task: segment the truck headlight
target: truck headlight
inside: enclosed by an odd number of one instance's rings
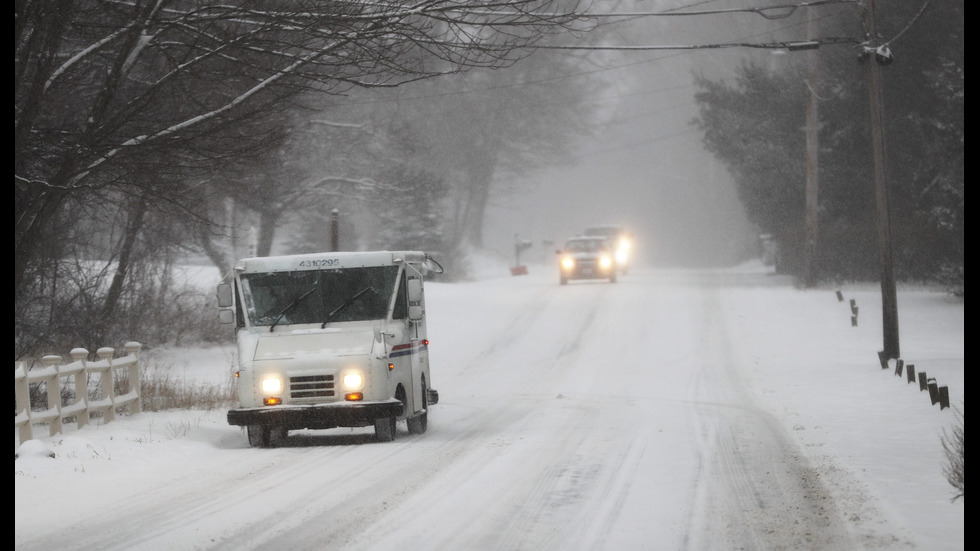
[[[612,259],[608,256],[603,255],[599,259],[599,265],[601,269],[606,270],[610,269],[613,264]]]
[[[268,376],[261,379],[261,386],[263,393],[270,394],[277,394],[281,392],[282,388],[282,380],[277,376]]]
[[[619,243],[617,248],[616,255],[617,261],[624,263],[628,260],[630,252],[631,246],[631,241],[627,238],[622,238]]]
[[[575,260],[571,257],[563,257],[561,260],[561,266],[563,269],[570,270],[575,267]]]
[[[343,374],[342,379],[342,383],[345,390],[361,390],[364,384],[363,375],[359,372],[354,371]]]

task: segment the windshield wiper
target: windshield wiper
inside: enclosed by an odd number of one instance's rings
[[[298,304],[315,290],[316,290],[316,283],[310,289],[299,296],[288,305],[284,309],[279,312],[270,327],[270,332],[272,332],[274,328],[285,314],[293,308],[297,306]]]
[[[350,306],[355,301],[367,292],[369,291],[373,291],[373,288],[369,286],[358,292],[349,298],[342,304],[329,313],[321,326],[322,330],[329,323],[334,316],[342,310]]]

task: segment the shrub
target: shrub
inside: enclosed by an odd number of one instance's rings
[[[957,411],[958,424],[952,428],[952,434],[943,430],[942,443],[947,460],[943,468],[943,472],[948,482],[957,491],[951,501],[964,498],[964,433],[963,416],[961,412]]]

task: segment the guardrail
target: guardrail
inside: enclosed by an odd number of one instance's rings
[[[63,357],[59,355],[47,355],[40,358],[41,369],[31,369],[23,362],[15,362],[15,425],[21,443],[33,438],[33,426],[47,423],[51,437],[63,431],[63,419],[75,417],[78,429],[89,423],[92,414],[101,414],[104,423],[114,420],[117,409],[123,409],[130,414],[141,412],[142,404],[140,393],[139,366],[138,355],[142,345],[137,342],[129,342],[124,345],[126,356],[114,359],[115,349],[110,347],[99,348],[96,353],[100,360],[88,361],[89,351],[83,348],[75,348],[70,353],[73,362],[62,365]],[[31,409],[30,392],[32,384],[39,386],[43,384],[47,397],[46,409],[35,411]],[[122,382],[126,392],[117,396],[115,387],[116,371],[123,371]],[[98,376],[97,384],[89,385],[93,375]]]

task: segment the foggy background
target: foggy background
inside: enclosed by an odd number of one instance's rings
[[[514,193],[495,197],[488,212],[485,232],[486,246],[513,256],[515,235],[534,244],[520,259],[552,261],[555,247],[591,224],[622,224],[634,233],[636,240],[636,263],[654,266],[724,266],[758,254],[758,230],[748,223],[727,169],[702,147],[702,133],[690,123],[697,114],[693,76],[696,72],[717,80],[734,75],[732,68],[748,58],[773,66],[794,55],[784,51],[726,48],[619,52],[601,68],[568,79],[561,85],[575,87],[583,80],[600,78],[608,82],[603,93],[593,101],[609,114],[594,136],[579,136],[575,164],[529,174]],[[682,46],[806,39],[805,10],[772,12],[787,16],[774,21],[749,13],[664,17],[611,18],[596,29],[607,44],[622,46]],[[687,11],[733,8],[733,2],[634,2],[632,7],[617,2],[616,12],[663,12],[682,7]],[[859,17],[855,7],[846,5],[820,13],[848,11],[844,17]],[[506,80],[507,72],[500,72],[499,79]]]

